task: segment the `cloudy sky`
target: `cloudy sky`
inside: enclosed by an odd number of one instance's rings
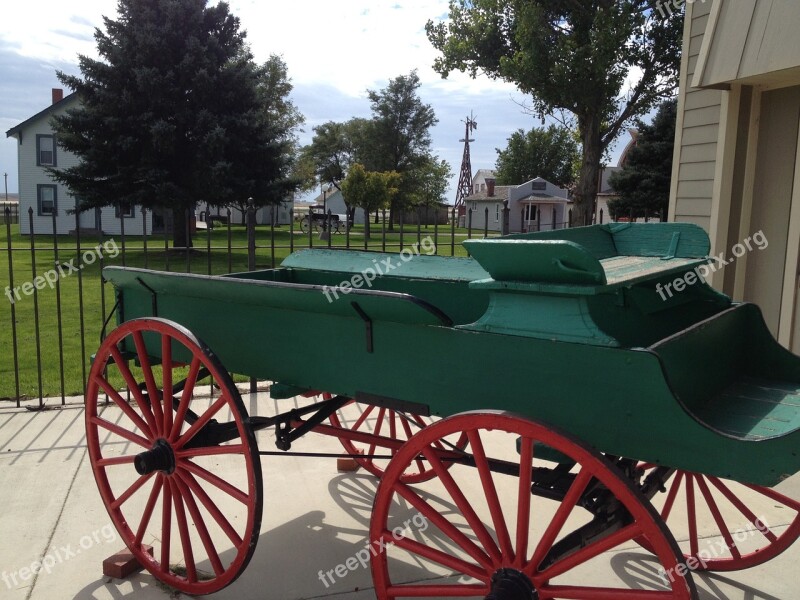
[[[509,135],[518,128],[528,129],[541,124],[520,107],[528,100],[511,85],[486,78],[474,80],[462,74],[453,74],[445,81],[431,67],[436,54],[424,33],[425,21],[446,18],[448,0],[293,0],[289,2],[265,2],[261,0],[230,0],[231,11],[240,18],[257,61],[264,62],[272,53],[283,55],[294,85],[293,99],[307,120],[301,142],[309,143],[314,126],[329,120],[344,121],[354,116],[368,117],[370,113],[365,90],[383,88],[391,78],[417,69],[422,82],[419,96],[433,107],[440,121],[433,131],[434,152],[450,163],[455,175],[448,201],[453,202],[462,153],[463,119],[473,111],[479,124],[471,148],[473,170],[494,167],[497,148],[503,148]],[[102,16],[116,16],[116,0],[103,0],[15,2],[5,1],[0,28],[0,79],[3,91],[0,101],[0,130],[4,132],[49,105],[52,87],[60,87],[55,70],[78,74],[77,55],[96,56],[93,29],[102,25]],[[0,145],[0,174],[8,172],[8,192],[18,191],[16,141],[3,135]]]

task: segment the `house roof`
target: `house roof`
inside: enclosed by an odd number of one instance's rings
[[[12,137],[19,136],[20,141],[22,132],[28,125],[44,116],[46,116],[74,101],[77,100],[77,93],[73,93],[66,96],[61,100],[55,103],[50,105],[41,111],[12,128],[6,132],[7,137]]]
[[[464,198],[464,201],[487,201],[492,202],[501,201],[509,199],[509,191],[513,186],[495,186],[495,192],[494,196],[488,196],[488,192],[485,190],[472,194]]]
[[[518,200],[521,203],[554,204],[565,204],[573,202],[567,198],[554,196],[547,194],[532,194]]]

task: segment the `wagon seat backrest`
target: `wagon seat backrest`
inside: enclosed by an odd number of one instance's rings
[[[709,402],[750,370],[749,348],[753,325],[752,305],[738,305],[690,327],[679,333],[658,342],[649,348],[661,358],[671,388],[680,401],[692,412],[698,412]]]

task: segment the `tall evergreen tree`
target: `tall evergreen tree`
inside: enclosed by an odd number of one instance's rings
[[[429,21],[426,27],[429,40],[441,54],[433,66],[444,78],[453,70],[467,71],[473,77],[480,73],[514,83],[522,92],[531,94],[534,110],[539,117],[561,111],[571,112],[581,136],[582,156],[579,176],[575,189],[576,220],[581,223],[590,217],[596,195],[601,159],[605,151],[632,119],[646,114],[662,100],[672,96],[678,83],[683,23],[682,12],[665,19],[657,9],[659,0],[449,0],[449,21],[437,23]]]
[[[672,174],[673,154],[677,117],[677,99],[671,99],[661,104],[651,124],[646,124],[640,120],[637,124],[639,132],[636,144],[629,152],[622,170],[612,174],[609,183],[620,198],[609,203],[609,210],[614,218],[633,214],[634,218],[649,216],[660,216],[666,213],[668,207]]]
[[[207,7],[206,0],[119,0],[117,18],[104,17],[104,30],[94,32],[100,60],[80,56],[81,77],[58,74],[60,80],[79,95],[81,106],[54,120],[60,145],[80,156],[80,165],[55,171],[54,176],[69,187],[86,208],[118,204],[139,204],[149,208],[160,207],[173,212],[174,244],[185,245],[185,213],[199,203],[223,206],[238,198],[251,196],[258,202],[274,201],[289,169],[284,145],[269,121],[262,91],[266,73],[254,63],[238,21],[224,2]]]

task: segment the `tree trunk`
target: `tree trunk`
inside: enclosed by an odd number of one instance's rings
[[[579,119],[579,125],[583,146],[581,166],[579,177],[576,187],[573,212],[573,226],[582,226],[591,224],[594,212],[594,204],[596,199],[600,169],[600,163],[603,150],[600,131],[601,127],[601,118],[597,115],[587,115]]]
[[[365,216],[364,225],[364,233],[365,239],[370,239],[370,234],[371,216],[369,212],[365,208],[364,212]]]
[[[387,231],[392,232],[394,231],[394,217],[396,213],[395,209],[396,207],[395,200],[391,200],[389,210],[389,219]]]
[[[187,212],[185,208],[173,208],[172,212],[173,218],[173,247],[192,247],[191,232],[188,232],[187,221]]]

